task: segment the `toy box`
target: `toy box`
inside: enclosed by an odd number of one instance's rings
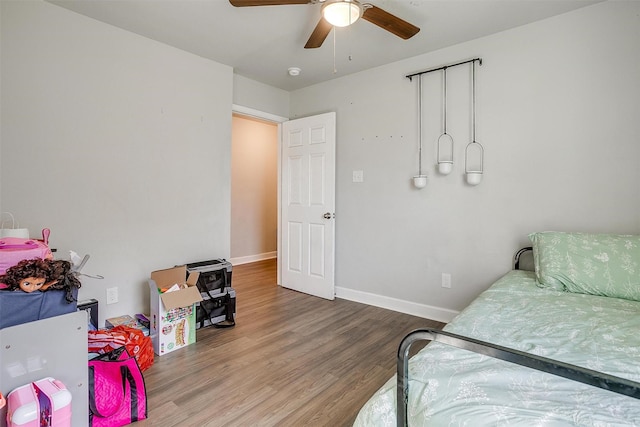
[[[152,339],[155,353],[159,355],[163,355],[193,343],[196,341],[195,323],[195,303],[203,300],[196,285],[199,275],[198,271],[190,273],[186,281],[187,273],[186,266],[177,267],[153,272],[149,281],[150,293],[150,335]]]
[[[136,328],[138,323],[136,319],[129,315],[123,315],[121,316],[114,317],[105,320],[105,328],[110,329],[116,326],[126,326]]]
[[[138,319],[133,317],[129,315],[123,315],[119,316],[105,320],[105,329],[111,329],[117,326],[124,326],[136,329],[142,331],[145,336],[149,336],[149,327],[141,323]]]
[[[50,377],[40,380],[17,388],[7,395],[8,406],[7,419],[7,426],[12,427],[20,426],[25,427],[37,427],[44,426],[71,427],[71,404],[72,396],[63,383]]]

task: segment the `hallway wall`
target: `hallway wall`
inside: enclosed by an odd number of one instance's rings
[[[231,262],[237,264],[275,257],[277,248],[277,124],[235,114],[232,119],[231,214]]]

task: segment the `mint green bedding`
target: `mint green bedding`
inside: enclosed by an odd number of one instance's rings
[[[555,376],[438,343],[431,343],[410,360],[409,426],[598,426],[640,426],[640,400],[624,396]],[[511,271],[483,293],[444,329],[448,331],[640,382],[640,302],[621,299],[558,291],[537,287],[533,271]],[[395,395],[396,379],[394,375],[362,408],[354,426],[396,426]]]

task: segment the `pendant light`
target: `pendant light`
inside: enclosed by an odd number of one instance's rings
[[[418,107],[419,120],[419,174],[413,177],[413,183],[416,188],[420,189],[425,187],[427,182],[427,176],[422,174],[422,75],[420,75],[418,79],[418,88],[419,108]]]
[[[437,163],[439,174],[447,175],[452,171],[453,165],[454,142],[452,136],[447,133],[447,67],[443,67],[443,74],[444,85],[443,96],[443,121],[444,125],[443,134],[438,138],[437,145]]]
[[[480,143],[476,141],[476,92],[475,69],[475,60],[472,63],[472,109],[472,142],[468,144],[465,150],[465,166],[466,182],[470,185],[477,185],[481,182],[483,174],[483,166],[484,148]]]

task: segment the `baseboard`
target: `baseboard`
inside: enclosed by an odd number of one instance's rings
[[[339,298],[366,304],[395,311],[437,321],[447,323],[451,321],[460,312],[426,305],[384,296],[356,290],[340,287],[335,287],[335,296]]]
[[[229,261],[232,265],[238,265],[243,264],[260,261],[270,259],[277,258],[277,251],[270,252],[242,257],[230,258]]]

